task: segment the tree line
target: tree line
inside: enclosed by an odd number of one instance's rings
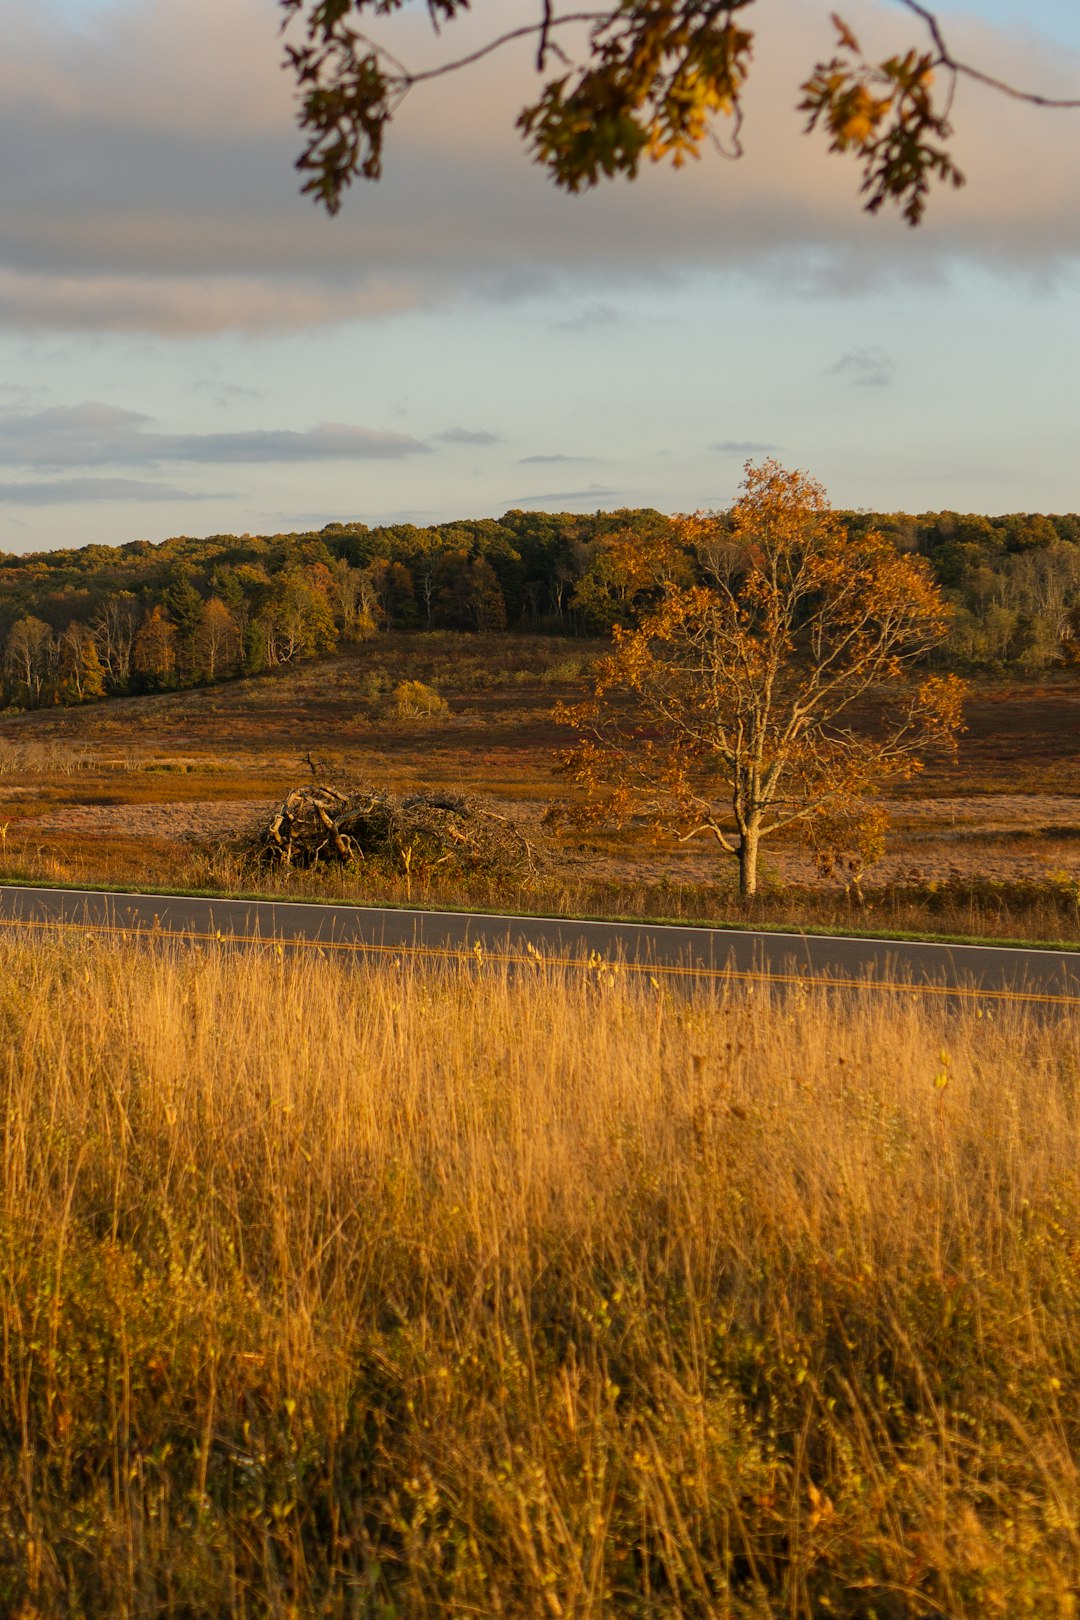
[[[483,635],[517,629],[598,636],[634,622],[671,583],[688,586],[713,576],[730,517],[715,518],[708,547],[687,543],[687,530],[653,509],[585,515],[510,510],[501,517],[428,526],[332,524],[317,532],[268,536],[222,535],[0,556],[0,664],[5,704],[20,707],[82,703],[113,695],[185,688],[297,664],[390,630],[440,629]],[[997,517],[945,512],[924,515],[843,513],[852,536],[875,528],[900,549],[926,558],[952,612],[939,660],[964,669],[1035,671],[1080,661],[1080,517],[1018,514]]]

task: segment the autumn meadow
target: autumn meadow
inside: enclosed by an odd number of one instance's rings
[[[596,0],[0,0],[0,1620],[1080,1620],[1080,514],[1076,489],[1080,306],[1080,5],[1061,0]]]
[[[144,952],[125,940],[10,932],[0,945],[0,1610],[26,1620],[81,1616],[592,1617],[901,1620],[1073,1616],[1080,1575],[1079,1023],[1074,1009],[983,1008],[885,992],[674,990],[609,964],[429,967],[200,944]],[[1059,582],[1058,615],[994,651],[992,594],[947,595],[943,559],[834,514],[818,485],[767,461],[731,514],[674,521],[629,513],[609,532],[547,524],[528,567],[503,534],[480,536],[517,590],[514,624],[495,565],[463,547],[401,561],[416,534],[233,543],[261,561],[139,550],[96,584],[66,628],[27,612],[8,628],[0,754],[0,870],[5,881],[97,885],[1056,942],[1080,939],[1080,714],[1070,540],[974,528],[1012,597]],[[435,841],[421,814],[434,801],[444,817],[486,814],[508,830],[499,861]],[[8,571],[43,611],[71,604],[79,554],[55,560],[57,597]],[[411,808],[377,847],[356,804]],[[320,806],[301,838],[296,792]]]
[[[210,949],[157,955],[71,936],[4,944],[0,1244],[0,1606],[10,1615],[671,1616],[1067,1616],[1079,1581],[1078,1025],[1007,1009],[992,1018],[907,998],[671,996],[605,968],[428,972]]]

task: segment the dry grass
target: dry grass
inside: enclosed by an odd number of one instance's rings
[[[571,871],[549,870],[538,878],[523,870],[519,881],[417,866],[408,872],[391,860],[368,861],[358,870],[321,866],[313,871],[261,872],[226,845],[204,849],[144,835],[131,844],[109,841],[86,842],[77,835],[40,843],[5,833],[0,822],[0,882],[107,885],[122,889],[161,888],[344,902],[348,904],[435,907],[554,916],[617,918],[750,927],[835,930],[842,932],[1061,943],[1080,942],[1080,876],[1074,868],[1012,881],[956,875],[944,880],[907,880],[867,889],[862,902],[832,886],[807,887],[777,881],[768,868],[761,891],[749,905],[738,900],[734,872],[728,870],[725,881],[673,881],[667,878],[590,878],[588,861]]]
[[[604,970],[567,978],[542,966],[512,981],[490,967],[444,975],[272,955],[138,954],[114,944],[5,940],[0,946],[0,1121],[0,1613],[25,1616],[731,1616],[731,1620],[1072,1615],[1080,1573],[1080,1051],[1076,1021],[983,1020],[906,1000],[681,1000]]]

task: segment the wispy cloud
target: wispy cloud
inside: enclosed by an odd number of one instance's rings
[[[40,406],[48,394],[48,390],[38,386],[8,383],[1,383],[0,388],[0,401],[7,402],[0,405],[0,411],[27,410],[34,406]]]
[[[400,275],[346,281],[310,270],[297,274],[282,243],[270,242],[263,272],[231,270],[209,240],[200,256],[207,264],[207,273],[184,276],[155,271],[156,249],[131,239],[127,254],[134,266],[101,267],[89,245],[83,268],[69,262],[68,252],[27,242],[27,254],[41,269],[28,271],[10,263],[12,248],[0,223],[0,325],[23,331],[151,332],[173,337],[202,336],[231,331],[266,334],[338,324],[357,319],[378,319],[412,309],[429,300],[403,266]],[[76,244],[80,233],[74,220],[66,234]],[[146,262],[146,272],[134,267]]]
[[[620,327],[626,324],[626,317],[613,306],[601,303],[591,303],[573,315],[559,320],[553,323],[556,328],[565,332],[577,334]]]
[[[502,435],[490,431],[469,429],[462,427],[452,427],[433,435],[437,442],[455,446],[488,447],[502,443]]]
[[[894,359],[879,348],[858,348],[847,352],[827,369],[827,374],[837,377],[853,386],[884,387],[894,380],[896,367]]]
[[[518,458],[518,465],[542,465],[576,463],[584,463],[595,460],[596,458],[557,453],[555,454],[536,454]]]
[[[142,413],[90,400],[79,405],[51,407],[37,412],[0,414],[0,464],[57,468],[120,465],[286,463],[333,461],[394,460],[431,453],[431,447],[410,435],[330,422],[304,431],[266,429],[195,434],[172,434],[150,431],[151,418]]]
[[[143,480],[84,477],[33,482],[0,482],[0,503],[7,505],[34,506],[112,502],[181,502],[225,499],[220,493],[187,491]]]
[[[431,452],[431,447],[409,435],[332,423],[300,432],[287,430],[253,430],[246,432],[161,436],[162,448],[156,453],[161,460],[198,463],[305,462],[332,460],[395,460]]]
[[[770,454],[778,451],[780,447],[771,443],[746,440],[725,439],[714,443],[709,446],[711,450],[722,455],[734,455],[751,456],[757,454]]]
[[[199,378],[190,385],[192,393],[204,395],[210,398],[221,408],[227,408],[238,401],[255,400],[265,397],[263,391],[232,382],[211,377]]]
[[[0,460],[3,464],[44,467],[93,466],[141,459],[139,441],[150,418],[144,414],[94,401],[89,401],[73,406],[53,406],[31,412],[9,409],[0,415]]]
[[[614,488],[593,484],[584,489],[550,492],[518,496],[509,501],[509,508],[563,502],[596,504],[616,499],[622,493]]]

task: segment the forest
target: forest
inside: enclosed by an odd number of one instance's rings
[[[387,631],[441,629],[482,636],[517,630],[593,636],[630,622],[669,583],[707,579],[724,559],[675,545],[670,519],[649,508],[586,515],[509,510],[499,519],[466,520],[426,527],[331,524],[316,533],[191,537],[0,556],[0,638],[4,704],[10,709],[84,703],[115,695],[194,687],[298,664]],[[874,528],[928,559],[953,611],[948,639],[937,658],[956,670],[1030,673],[1080,663],[1080,516],[858,513],[843,514],[852,533]]]

